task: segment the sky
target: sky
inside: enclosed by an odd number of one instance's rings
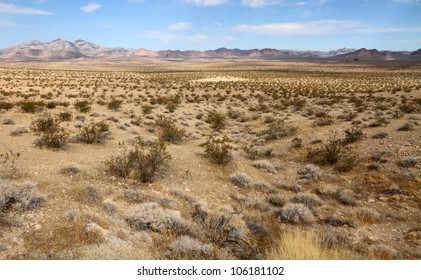
[[[0,49],[35,40],[46,42],[59,38],[71,41],[81,39],[108,47],[143,48],[153,50],[206,50],[224,47],[245,49],[266,48],[327,51],[342,48],[375,48],[381,50],[416,50],[421,48],[421,0],[298,0],[127,0],[25,0],[0,0]]]

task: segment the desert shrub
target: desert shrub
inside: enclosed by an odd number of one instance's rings
[[[321,178],[322,174],[322,170],[317,166],[313,164],[306,164],[302,169],[297,172],[298,173],[298,177],[299,179],[312,180],[317,180]]]
[[[73,116],[72,115],[70,112],[62,112],[58,114],[57,117],[61,122],[71,121]]]
[[[230,162],[232,158],[232,152],[231,152],[233,148],[231,144],[229,144],[233,141],[226,136],[221,137],[223,138],[215,138],[211,135],[206,142],[201,144],[200,146],[205,148],[205,153],[210,157],[213,162],[220,165],[225,165],[229,163],[227,162]]]
[[[337,193],[337,200],[346,205],[354,206],[357,204],[356,195],[352,190],[348,189],[343,189]]]
[[[338,160],[335,165],[335,169],[339,172],[348,172],[352,170],[355,166],[357,166],[360,161],[360,157],[355,153],[354,152],[349,150],[349,151],[344,152]]]
[[[322,204],[322,201],[318,196],[311,193],[300,193],[298,194],[297,194],[291,198],[291,202],[297,203],[301,203],[312,209]]]
[[[75,175],[80,173],[81,172],[81,168],[78,165],[74,164],[70,164],[66,166],[65,166],[60,169],[60,173],[62,174],[69,175]]]
[[[298,204],[292,203],[287,203],[282,209],[280,213],[279,219],[286,222],[294,224],[303,224],[311,223],[315,221],[315,218],[312,212],[308,207],[303,204],[299,203]]]
[[[142,182],[152,182],[162,170],[166,163],[171,157],[166,150],[166,145],[162,142],[155,142],[147,146],[141,143],[135,143],[119,156],[113,158],[107,162],[110,171],[114,174],[120,177],[127,177],[131,175]]]
[[[299,137],[295,137],[295,138],[291,140],[291,147],[295,149],[298,149],[302,147],[302,139]]]
[[[39,190],[35,183],[30,182],[26,182],[20,185],[15,185],[5,180],[0,178],[0,212],[4,211],[12,207],[26,211],[35,209],[41,206],[45,201],[45,197]]]
[[[0,102],[0,110],[11,110],[9,109],[13,108],[14,104],[12,103],[1,101]]]
[[[91,109],[91,103],[89,101],[85,100],[79,100],[81,101],[76,101],[74,104],[75,109],[80,112],[82,113],[86,113],[90,111]]]
[[[89,144],[98,143],[104,140],[110,135],[109,126],[105,121],[101,121],[99,122],[92,122],[89,124],[81,128],[78,137],[81,142]]]
[[[313,126],[320,126],[320,127],[332,125],[334,123],[334,119],[332,117],[328,116],[326,117],[322,117],[317,119],[313,122]]]
[[[107,105],[108,109],[116,111],[121,108],[121,106],[123,102],[122,100],[114,99],[112,99]]]
[[[297,131],[297,127],[291,126],[286,124],[282,121],[275,121],[270,124],[268,129],[264,131],[263,130],[263,135],[265,135],[265,139],[268,140],[275,140],[293,135]]]
[[[273,150],[272,148],[268,148],[264,150],[259,150],[252,145],[248,145],[243,148],[243,149],[246,154],[247,159],[256,160],[263,157],[271,157]]]
[[[220,131],[224,129],[226,125],[226,119],[225,115],[216,111],[210,111],[207,116],[206,121],[206,122],[210,124],[211,128],[216,131]]]
[[[412,124],[410,123],[406,123],[404,124],[397,129],[397,131],[411,131],[415,130]]]
[[[384,117],[380,116],[378,116],[373,122],[369,124],[369,127],[384,127],[386,126],[390,123],[389,120]]]
[[[231,173],[230,178],[231,182],[235,184],[237,186],[243,188],[248,188],[252,187],[253,183],[253,181],[249,175],[243,172],[237,172],[232,174]]]
[[[404,158],[399,161],[398,162],[397,164],[402,167],[407,168],[415,167],[418,164],[419,160],[419,159],[415,157],[409,156]]]
[[[34,113],[38,111],[42,111],[45,106],[45,103],[42,101],[24,101],[19,103],[20,106],[22,111],[26,113]]]
[[[183,140],[186,136],[186,132],[183,128],[178,128],[173,120],[169,118],[162,116],[160,116],[156,122],[156,124],[159,128],[160,130],[159,134],[160,140],[172,143],[179,143],[183,141]]]
[[[154,108],[153,106],[148,104],[144,104],[143,106],[142,104],[142,110],[145,115],[148,114],[152,113],[152,111]]]
[[[30,129],[26,127],[17,127],[17,128],[11,131],[10,135],[13,136],[20,136],[22,135],[30,132]]]
[[[286,201],[286,200],[283,195],[277,194],[273,194],[266,197],[266,201],[270,204],[276,207],[283,207],[285,205]]]
[[[266,160],[260,160],[252,162],[252,166],[258,169],[262,169],[270,173],[276,173],[277,171],[277,169],[273,164]]]
[[[60,148],[64,146],[67,142],[69,136],[69,132],[64,128],[60,127],[60,121],[59,119],[48,114],[46,114],[41,117],[37,119],[32,122],[31,128],[34,133],[39,136],[39,138],[36,144],[38,146],[44,146],[50,148]]]
[[[168,250],[169,248],[171,258],[179,259],[182,258],[193,259],[198,258],[202,258],[210,255],[213,249],[213,245],[209,243],[204,244],[200,241],[189,236],[184,235],[179,237],[168,245]]]
[[[343,149],[342,142],[341,140],[336,138],[336,134],[334,136],[329,138],[328,143],[323,145],[321,148],[315,149],[311,149],[308,151],[307,158],[308,158],[313,161],[322,164],[335,164],[343,154]]]
[[[296,193],[298,193],[303,191],[303,187],[301,185],[297,184],[286,184],[281,182],[281,183],[278,184],[277,187],[282,189]]]
[[[380,217],[379,213],[375,210],[366,207],[363,207],[359,208],[354,211],[352,216],[353,216],[361,222],[370,224],[375,222],[378,221],[379,217]]]
[[[374,139],[382,139],[386,138],[389,134],[388,132],[377,132],[379,133],[375,133],[372,137]]]
[[[364,134],[361,127],[357,125],[358,126],[352,126],[352,127],[345,130],[345,137],[344,142],[348,144],[351,143],[353,143],[363,138],[364,136]]]

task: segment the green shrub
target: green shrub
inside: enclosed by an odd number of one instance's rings
[[[37,119],[32,122],[31,128],[34,133],[40,137],[37,142],[35,146],[44,146],[50,148],[60,148],[64,146],[67,142],[69,136],[69,132],[64,128],[60,127],[60,120],[46,113],[45,115]]]
[[[98,143],[106,139],[110,133],[109,129],[109,125],[104,121],[99,121],[101,122],[92,122],[89,124],[81,128],[79,135],[79,140],[82,142],[89,144]]]
[[[221,165],[226,165],[232,158],[232,152],[231,152],[233,148],[231,144],[229,144],[233,141],[226,136],[217,139],[212,136],[210,136],[208,140],[204,143],[199,146],[206,148],[205,149],[205,153],[211,158],[214,163]]]
[[[0,101],[0,110],[4,109],[5,110],[11,110],[9,109],[13,108],[14,104],[12,103]]]
[[[159,134],[160,140],[172,143],[179,143],[183,141],[183,140],[186,136],[186,132],[183,128],[178,128],[173,120],[169,118],[163,116],[159,116],[158,121],[157,119],[156,124],[159,128],[160,129]]]
[[[364,132],[363,134],[362,129],[360,126],[356,125],[357,126],[352,126],[352,127],[345,130],[345,137],[344,142],[347,143],[352,143],[357,141],[363,138],[364,136]]]
[[[75,109],[82,113],[86,113],[90,111],[91,109],[91,103],[89,101],[85,100],[79,100],[81,101],[76,101],[74,104]]]
[[[108,166],[110,171],[117,176],[126,178],[130,175],[142,182],[152,182],[163,169],[167,161],[171,158],[170,154],[166,150],[166,146],[163,141],[153,143],[149,146],[139,143],[134,144],[128,148],[119,156],[115,157],[108,161]]]
[[[34,113],[38,111],[42,111],[45,106],[45,103],[41,101],[23,101],[25,102],[20,102],[20,106],[22,111],[26,113]]]
[[[212,111],[208,113],[207,117],[206,122],[210,124],[211,128],[216,131],[220,131],[225,128],[226,124],[226,120],[225,115],[216,111]]]
[[[108,109],[116,111],[121,108],[121,106],[123,102],[122,100],[114,99],[110,101],[107,105]]]
[[[72,120],[72,114],[69,112],[62,112],[58,114],[57,117],[61,122],[70,121]]]

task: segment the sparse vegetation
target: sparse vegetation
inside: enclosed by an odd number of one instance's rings
[[[233,148],[231,144],[229,144],[233,141],[226,136],[221,137],[223,138],[215,138],[211,136],[208,139],[205,143],[201,144],[200,146],[205,148],[205,152],[211,159],[214,163],[221,165],[225,165],[229,163],[231,161],[232,157],[232,152],[231,152]]]

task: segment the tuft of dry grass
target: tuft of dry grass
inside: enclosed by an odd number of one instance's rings
[[[322,239],[313,231],[307,230],[300,228],[294,228],[280,234],[280,238],[275,240],[268,248],[266,252],[266,259],[273,260],[345,260],[356,259],[356,255],[351,251],[341,247],[328,248],[322,245]]]

